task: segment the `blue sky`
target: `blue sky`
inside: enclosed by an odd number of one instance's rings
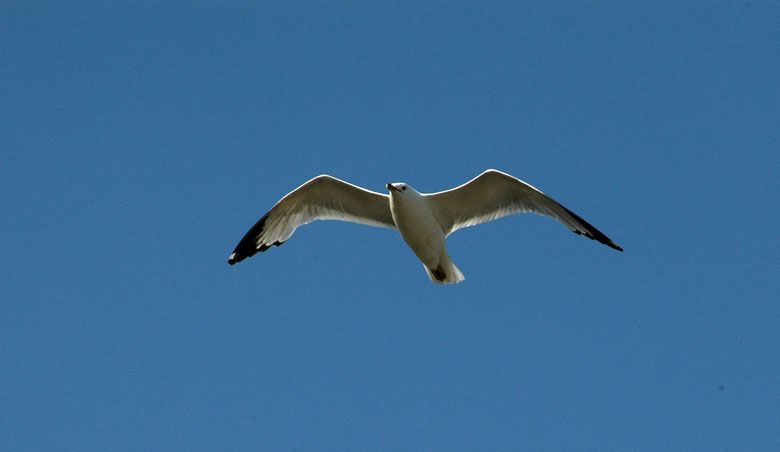
[[[780,8],[776,2],[686,2],[473,2],[222,2],[4,2],[0,4],[1,134],[0,174],[3,257],[0,261],[0,450],[438,450],[763,451],[780,449],[780,281],[779,274]],[[317,222],[299,229],[287,245],[229,267],[226,259],[244,232],[284,194],[315,175],[326,173],[380,192],[387,182],[405,181],[424,193],[460,185],[489,167],[511,173],[546,192],[614,239],[624,254],[571,233],[552,220],[534,215],[516,216],[457,232],[448,239],[448,251],[467,279],[455,286],[435,286],[396,231],[338,222]]]

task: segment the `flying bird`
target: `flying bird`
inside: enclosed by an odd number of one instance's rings
[[[318,220],[337,220],[396,229],[422,263],[431,281],[440,284],[458,283],[466,278],[447,254],[446,237],[457,230],[518,213],[531,212],[554,218],[571,230],[619,251],[624,251],[604,234],[570,210],[532,186],[506,173],[490,169],[465,184],[449,190],[430,194],[419,193],[406,183],[387,183],[388,195],[368,190],[327,175],[320,175],[308,181],[282,198],[242,238],[227,261],[231,265],[272,247],[281,245],[292,236],[297,227]]]

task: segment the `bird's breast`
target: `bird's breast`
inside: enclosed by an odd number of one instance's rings
[[[391,211],[396,227],[407,244],[424,263],[437,262],[441,252],[445,247],[445,236],[427,203],[416,203],[412,204],[391,202]]]

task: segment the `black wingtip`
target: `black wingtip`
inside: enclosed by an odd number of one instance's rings
[[[263,244],[258,248],[257,243],[257,239],[262,232],[263,231],[268,214],[266,214],[256,222],[254,226],[247,232],[238,244],[229,258],[228,263],[232,265],[254,255],[259,251],[264,251],[269,247]]]
[[[580,232],[574,231],[579,235],[584,235],[589,238],[603,244],[608,246],[618,251],[623,252],[624,250],[605,235],[596,229],[594,227],[592,230],[587,232],[584,234]],[[589,225],[591,228],[593,227]]]
[[[590,239],[595,240],[612,248],[623,253],[623,249],[616,244],[608,237],[589,223],[570,210],[559,204],[557,204],[561,207],[575,219],[584,225],[585,229],[584,231],[573,230],[573,232],[579,235],[584,235]]]
[[[270,245],[262,244],[258,247],[248,248],[250,247],[243,247],[239,245],[236,249],[231,255],[228,260],[228,264],[232,265],[254,255],[258,252],[264,252],[274,246],[280,246],[286,242],[283,241],[276,241]]]

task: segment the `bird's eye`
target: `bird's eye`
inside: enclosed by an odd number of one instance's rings
[[[402,186],[402,190],[404,191],[408,188],[406,186]]]

